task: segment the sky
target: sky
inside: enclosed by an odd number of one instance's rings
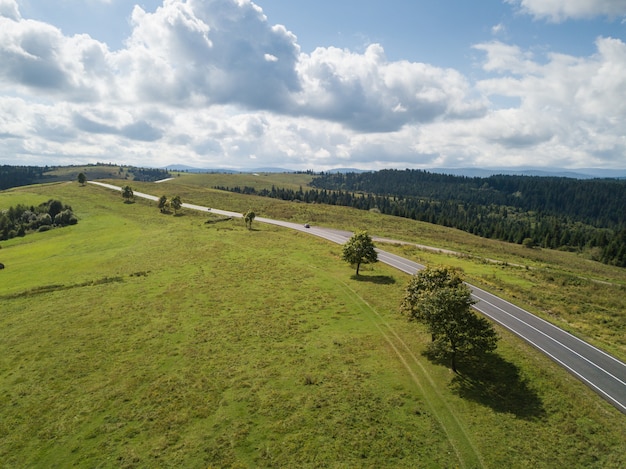
[[[103,162],[148,167],[180,164],[200,168],[246,169],[269,168],[323,171],[336,168],[380,169],[391,168],[626,169],[626,0],[291,0],[31,0],[0,0],[0,164],[63,165]]]

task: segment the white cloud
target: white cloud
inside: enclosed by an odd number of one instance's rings
[[[22,20],[18,13],[17,19],[5,16],[0,17],[0,88],[43,96],[80,101],[101,99],[106,92],[107,82],[111,72],[107,62],[108,51],[105,45],[96,41],[85,35],[66,37],[57,28],[43,23],[30,20]]]
[[[493,35],[499,35],[505,32],[506,30],[506,28],[504,24],[500,23],[496,25],[494,25],[491,29],[491,31]]]
[[[519,5],[521,10],[539,19],[547,19],[554,22],[560,22],[569,19],[591,18],[598,16],[619,17],[626,16],[626,0],[504,0],[512,4]]]
[[[569,166],[589,165],[595,160],[599,165],[604,157],[604,164],[613,163],[621,166],[626,143],[623,137],[623,123],[626,119],[626,103],[617,97],[626,95],[626,44],[617,39],[601,38],[597,40],[597,53],[590,57],[583,58],[551,53],[544,65],[527,59],[519,61],[520,53],[518,49],[489,44],[478,47],[488,52],[487,68],[494,67],[494,63],[499,64],[497,69],[506,76],[481,81],[478,85],[479,89],[489,95],[500,95],[518,97],[522,103],[519,108],[493,112],[481,122],[479,134],[487,142],[493,142],[507,150],[515,149],[520,153],[523,148],[531,147],[540,161],[559,163],[567,162]]]
[[[299,84],[295,69],[299,51],[294,36],[284,28],[270,25],[260,9],[249,1],[218,0],[198,1],[167,0],[153,13],[148,13],[136,6],[132,13],[133,32],[127,43],[127,48],[116,57],[121,72],[130,75],[131,90],[141,99],[149,99],[175,105],[236,103],[251,108],[279,108],[285,105],[290,93],[298,90]]]
[[[490,72],[507,72],[515,74],[524,73],[533,73],[540,68],[533,60],[533,54],[524,51],[517,46],[507,44],[497,41],[480,44],[473,46],[475,49],[484,51],[487,55],[487,60],[483,65],[483,69]]]
[[[22,18],[14,0],[0,0],[0,153],[4,161],[41,164],[110,161],[156,166],[179,162],[202,167],[243,167],[252,164],[300,169],[327,169],[339,166],[371,168],[396,167],[539,165],[584,166],[624,166],[626,105],[626,45],[619,39],[599,38],[596,53],[586,58],[555,54],[540,58],[517,46],[495,41],[474,46],[484,55],[485,78],[474,83],[457,71],[416,62],[388,60],[381,45],[371,44],[362,53],[331,47],[319,48],[309,54],[301,53],[295,36],[281,25],[271,25],[261,10],[249,0],[167,0],[151,14],[136,6],[132,15],[133,30],[122,49],[115,51],[86,35],[67,36],[51,25]],[[508,108],[490,104],[501,96],[516,104]]]
[[[335,48],[318,48],[310,55],[301,55],[298,69],[303,85],[303,90],[298,97],[297,111],[319,118],[337,121],[359,131],[390,131],[399,129],[404,125],[430,121],[440,118],[455,118],[474,117],[485,111],[485,103],[472,97],[469,82],[455,70],[443,69],[420,63],[388,61],[381,46],[373,43],[361,54]]]
[[[0,0],[0,16],[10,19],[14,21],[19,21],[21,18],[16,0]]]

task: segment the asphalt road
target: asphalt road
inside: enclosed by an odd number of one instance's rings
[[[474,286],[468,284],[476,301],[475,309],[520,337],[561,365],[626,415],[626,364],[608,354],[565,331],[509,302]],[[284,227],[308,233],[339,244],[345,243],[351,236],[351,232],[315,227],[305,228],[304,225],[259,217],[255,217],[255,221]],[[412,276],[424,266],[396,255],[377,249],[378,260]],[[220,214],[240,218],[243,214],[183,203],[184,208]],[[121,187],[90,181],[88,182],[121,192]],[[134,191],[135,196],[157,201],[158,197]]]
[[[621,411],[626,414],[626,364],[597,348],[519,307],[479,288],[468,284],[472,291],[472,296],[477,302],[473,307],[478,311],[520,337],[544,353],[557,363],[561,365]],[[379,260],[409,274],[412,274],[425,267],[407,259],[379,250]]]

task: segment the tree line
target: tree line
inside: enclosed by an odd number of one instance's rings
[[[47,166],[24,166],[0,165],[0,190],[16,187],[63,179],[65,177],[51,175],[50,171],[56,168]],[[169,171],[163,169],[149,168],[142,168],[131,166],[127,167],[127,173],[131,175],[134,181],[152,182],[173,176]],[[123,168],[119,166],[119,176],[121,177],[124,172]],[[104,165],[113,167],[113,165]],[[94,165],[86,165],[89,167]]]
[[[29,232],[40,231],[46,231],[54,227],[58,227],[76,224],[78,221],[72,210],[71,206],[65,205],[59,200],[50,199],[46,202],[42,203],[37,206],[27,206],[22,203],[4,210],[0,210],[0,240],[7,240],[19,236],[23,236]]]
[[[2,165],[0,168],[0,190],[4,190],[13,187],[28,185],[40,182],[45,179],[44,173],[49,169],[45,167],[31,166],[18,166]]]
[[[147,182],[152,182],[164,179],[171,177],[171,173],[168,171],[163,169],[149,168],[128,167],[128,172],[132,173],[133,179],[134,181]]]
[[[599,179],[583,180],[561,177],[553,177],[498,175],[487,177],[468,177],[440,174],[419,170],[394,170],[390,169],[375,172],[323,174],[313,179],[310,185],[317,188],[369,193],[400,198],[415,198],[442,201],[451,201],[476,206],[495,206],[510,207],[522,212],[538,212],[544,215],[566,217],[579,222],[602,228],[620,229],[626,227],[626,180],[614,179]]]
[[[452,227],[483,237],[531,246],[574,251],[588,251],[594,260],[626,268],[626,180],[579,180],[564,178],[521,176],[494,176],[487,178],[471,178],[430,173],[418,170],[385,170],[374,173],[323,174],[313,179],[311,188],[295,190],[275,187],[258,190],[252,187],[215,187],[222,190],[270,197],[285,200],[346,206]]]

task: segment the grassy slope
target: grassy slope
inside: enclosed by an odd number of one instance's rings
[[[463,268],[469,281],[494,292],[608,351],[626,361],[626,270],[594,262],[574,253],[537,249],[528,249],[518,245],[480,238],[454,229],[340,207],[292,203],[257,197],[239,197],[206,189],[216,185],[254,185],[255,179],[259,188],[273,185],[292,187],[306,182],[307,175],[296,175],[298,180],[291,180],[288,174],[256,176],[247,175],[204,175],[184,176],[158,186],[135,184],[141,189],[159,194],[179,194],[186,201],[243,212],[251,207],[258,215],[345,229],[366,229],[373,235],[408,241],[461,252],[462,256],[452,256],[423,251],[414,247],[380,246],[426,264],[451,264]],[[486,260],[493,259],[501,262],[495,263]]]
[[[45,173],[45,177],[54,182],[67,181],[76,181],[79,173],[83,173],[87,179],[92,179],[113,178],[124,179],[130,177],[128,173],[127,168],[113,165],[108,166],[104,165],[88,165],[84,166],[66,166],[56,167]]]
[[[57,198],[72,205],[80,220],[78,225],[2,243],[0,258],[8,267],[0,273],[0,393],[5,404],[0,409],[0,460],[5,466],[200,467],[212,466],[491,467],[623,467],[626,463],[626,422],[624,417],[572,377],[505,332],[498,356],[484,369],[454,378],[446,367],[431,363],[421,356],[426,337],[396,313],[407,277],[380,264],[366,271],[363,280],[356,280],[340,259],[340,247],[301,234],[258,224],[249,232],[240,220],[204,225],[205,218],[187,211],[181,217],[163,216],[149,203],[123,204],[118,193],[73,183],[31,187],[0,193],[0,206]],[[193,202],[234,210],[245,210],[252,199],[209,192],[199,196]],[[297,215],[327,217],[338,221],[333,211],[323,216],[321,207],[277,207],[273,209]],[[159,195],[172,189],[165,186],[139,189]],[[194,191],[179,184],[175,192]]]

